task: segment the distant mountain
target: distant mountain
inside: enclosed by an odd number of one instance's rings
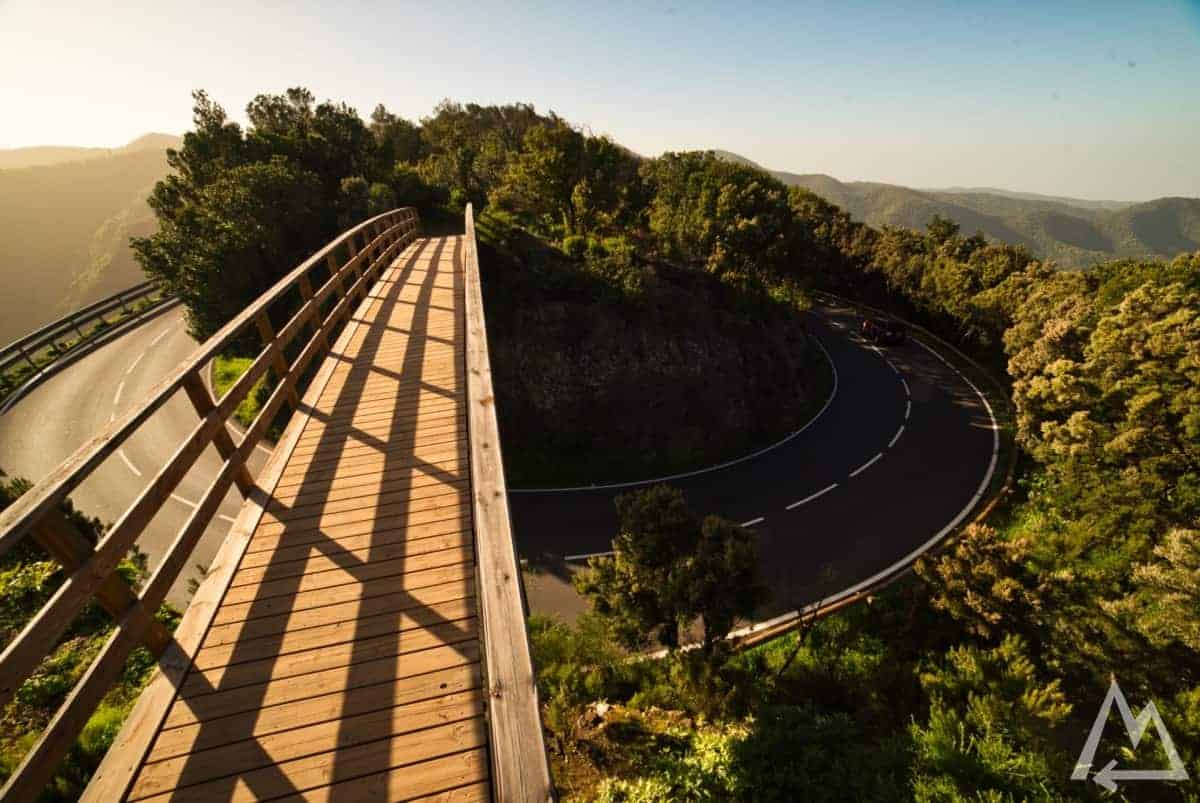
[[[869,182],[843,182],[824,174],[800,174],[766,170],[788,186],[802,186],[847,210],[855,218],[876,226],[887,224],[922,230],[935,213],[953,220],[968,234],[979,230],[991,239],[1023,245],[1040,258],[1053,260],[1062,268],[1077,268],[1113,258],[1172,258],[1179,253],[1200,250],[1200,198],[1162,198],[1142,203],[1074,199],[987,189],[917,190],[895,185]],[[759,166],[745,157],[719,150],[717,155],[748,165]]]
[[[154,232],[156,223],[145,200],[155,182],[167,173],[165,149],[181,142],[177,137],[150,133],[118,149],[47,148],[0,151],[0,163],[15,153],[37,151],[32,158],[58,158],[57,163],[0,170],[0,329],[0,346],[72,310],[143,280],[143,275],[128,246],[128,237]]]
[[[1040,201],[1054,202],[1087,209],[1105,209],[1114,210],[1132,206],[1133,202],[1124,201],[1080,199],[1060,196],[1052,196],[1034,193],[1012,191],[996,188],[976,188],[951,187],[947,188],[924,188],[924,192],[947,194],[981,194],[1001,196],[1019,200]]]
[[[146,150],[161,150],[178,145],[181,138],[172,135],[157,133],[149,133],[134,140],[126,145],[116,149],[66,146],[40,146],[9,149],[0,149],[0,170],[19,169],[29,167],[45,166]]]

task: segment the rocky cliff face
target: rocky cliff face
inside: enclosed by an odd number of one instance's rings
[[[799,312],[786,305],[732,288],[701,272],[627,265],[614,273],[563,260],[534,267],[487,247],[481,254],[493,371],[510,485],[568,484],[637,479],[735,456],[795,427],[803,416],[813,383],[812,350]]]

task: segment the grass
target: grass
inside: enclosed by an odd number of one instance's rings
[[[252,358],[224,355],[220,355],[214,359],[212,378],[214,394],[219,399],[223,398],[236,382],[243,375],[253,362]],[[249,427],[259,415],[263,404],[269,396],[268,374],[264,373],[255,382],[251,389],[238,405],[234,413],[234,417],[243,427]]]

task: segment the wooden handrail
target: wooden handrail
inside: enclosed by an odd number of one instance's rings
[[[528,637],[520,574],[511,528],[490,365],[472,205],[466,205],[463,262],[465,278],[468,429],[479,608],[484,654],[494,800],[510,803],[543,803],[554,799],[541,722],[539,702]]]
[[[41,791],[103,697],[119,675],[130,652],[142,642],[157,656],[172,653],[164,666],[178,662],[173,640],[153,617],[227,493],[236,482],[244,495],[255,492],[246,461],[286,400],[298,407],[301,377],[319,353],[326,351],[338,325],[348,318],[354,297],[364,295],[383,267],[415,237],[418,223],[415,211],[408,207],[379,215],[347,231],[298,266],[197,349],[135,407],[88,442],[0,514],[0,555],[31,533],[69,573],[65,581],[0,655],[0,704],[6,701],[51,651],[83,606],[96,597],[117,622],[117,627],[0,793],[4,800],[33,800]],[[200,421],[156,475],[93,548],[60,516],[58,505],[181,387],[189,394]],[[199,456],[211,444],[217,447],[223,464],[144,587],[136,592],[114,570]],[[223,398],[214,404],[203,390],[200,371],[253,324],[265,340],[263,348]],[[225,426],[260,376],[274,366],[278,383],[257,417],[236,443]],[[270,324],[270,306],[298,287],[303,303],[276,332]],[[283,352],[308,326],[313,332],[290,363]],[[314,292],[311,273],[316,269],[329,272],[329,278]],[[327,315],[321,307],[334,293],[339,298]],[[350,258],[339,265],[338,252],[344,246]]]

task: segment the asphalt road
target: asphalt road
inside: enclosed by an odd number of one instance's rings
[[[42,384],[0,418],[0,467],[9,474],[37,481],[120,414],[135,405],[198,346],[185,330],[182,308],[174,308],[95,350]],[[70,497],[81,510],[111,524],[156,474],[199,421],[186,395],[181,390],[153,415],[125,445],[99,467]],[[199,459],[140,538],[137,546],[146,554],[153,569],[222,465],[214,447],[210,447]],[[241,496],[234,488],[229,493],[167,598],[179,605],[187,604],[187,579],[200,576],[199,566],[208,567],[241,505]],[[251,460],[251,472],[257,471],[268,453],[259,449]]]
[[[802,607],[872,578],[941,535],[964,516],[995,470],[996,440],[992,418],[976,391],[937,356],[914,341],[900,346],[875,348],[856,335],[860,317],[850,308],[820,306],[810,314],[809,329],[824,344],[837,372],[837,388],[827,408],[800,434],[770,452],[730,467],[669,481],[684,492],[692,509],[702,514],[714,513],[753,526],[758,534],[762,573],[774,592],[771,608],[763,617]],[[509,493],[516,547],[535,569],[526,584],[531,609],[543,612],[573,607],[564,582],[585,562],[581,556],[608,551],[617,526],[613,499],[629,487]]]
[[[836,390],[828,406],[803,432],[772,451],[729,467],[671,480],[698,513],[715,513],[756,528],[763,573],[774,593],[770,614],[791,610],[868,580],[941,535],[965,515],[995,469],[995,439],[992,420],[977,392],[934,354],[915,342],[877,349],[857,337],[858,315],[849,308],[822,306],[810,314],[809,329],[827,349],[837,374]],[[175,309],[107,344],[46,382],[0,418],[0,468],[36,480],[72,453],[78,445],[140,399],[197,346],[184,329],[181,310]],[[526,577],[531,609],[569,614],[582,606],[568,586],[570,574],[584,564],[579,556],[608,551],[617,526],[613,498],[629,487],[509,493],[517,549],[536,569]],[[194,427],[198,417],[181,391],[71,496],[84,511],[110,522],[122,511]],[[154,566],[221,465],[215,450],[209,447],[138,542]],[[211,561],[242,501],[232,489],[171,594],[173,602],[186,603],[186,580]],[[256,473],[267,452],[260,447],[250,467]]]

